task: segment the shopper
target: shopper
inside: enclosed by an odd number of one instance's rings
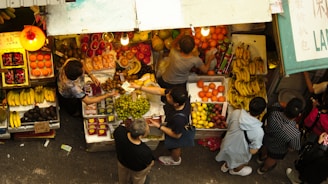
[[[186,142],[182,142],[187,138],[183,136],[183,131],[185,131],[185,125],[189,124],[189,119],[191,111],[191,107],[190,100],[188,93],[185,88],[181,87],[175,87],[171,89],[166,89],[158,87],[154,87],[150,86],[148,87],[144,86],[140,86],[132,82],[130,87],[141,90],[148,93],[160,95],[165,96],[167,101],[164,108],[166,119],[165,118],[166,125],[160,124],[159,122],[151,120],[149,126],[153,126],[158,128],[160,130],[165,134],[165,139],[171,139],[176,140],[177,145],[171,146],[168,141],[164,141],[165,143],[165,147],[171,152],[171,156],[160,156],[159,161],[164,165],[181,165],[181,148],[184,147],[193,146],[194,141],[193,143]],[[176,115],[179,113],[185,115]]]
[[[195,67],[199,69],[203,73],[207,73],[210,67],[211,62],[215,57],[214,52],[206,58],[205,63],[201,60],[199,56],[194,54],[193,50],[197,49],[195,46],[194,38],[190,35],[186,35],[183,32],[175,41],[170,51],[168,58],[165,62],[169,62],[169,63],[162,75],[158,80],[159,85],[163,88],[169,89],[175,86],[179,86],[186,87],[186,83],[190,74],[191,69]]]
[[[263,145],[260,151],[258,162],[263,163],[260,168],[257,169],[258,174],[263,174],[273,169],[277,165],[277,161],[284,159],[289,150],[289,149],[296,150],[300,150],[301,145],[300,140],[300,132],[296,124],[295,119],[299,116],[302,111],[303,103],[301,99],[297,98],[292,98],[287,104],[283,111],[271,111],[267,119],[267,124],[265,127],[265,133],[263,141]],[[273,104],[273,107],[281,108],[278,102]]]
[[[262,141],[264,133],[262,127],[262,122],[256,118],[265,110],[266,106],[266,101],[261,97],[254,97],[250,102],[249,107],[250,111],[247,112],[243,109],[236,109],[229,115],[227,119],[228,127],[226,134],[222,142],[220,151],[215,158],[217,162],[224,161],[224,163],[221,167],[221,172],[228,172],[233,175],[247,176],[252,173],[252,168],[247,165],[251,158],[253,154],[257,153],[262,145]]]
[[[324,132],[318,137],[318,138],[315,142],[312,148],[302,156],[302,158],[297,161],[295,167],[296,165],[296,170],[291,168],[286,168],[286,173],[288,177],[293,184],[302,183],[319,184],[323,182],[328,178],[328,174],[327,170],[328,166],[328,154],[327,150],[328,146],[328,133]]]
[[[69,58],[60,69],[58,76],[57,83],[61,107],[65,108],[70,115],[77,116],[81,115],[81,101],[88,105],[93,103],[97,103],[106,98],[116,95],[116,93],[114,90],[113,92],[91,97],[86,95],[84,91],[84,74],[88,74],[93,82],[99,87],[100,83],[96,77],[87,70],[84,66],[82,62],[75,58]]]
[[[318,100],[313,99],[313,103],[312,107],[313,107],[311,111],[308,115],[304,120],[304,123],[305,127],[309,128],[312,127],[311,130],[312,131],[314,135],[312,136],[319,136],[324,132],[328,132],[328,87],[325,92],[322,94],[322,98],[320,103],[319,104]]]
[[[141,138],[147,136],[149,132],[149,127],[143,118],[140,118],[131,123],[128,128],[123,125],[119,125],[114,131],[113,135],[114,135],[116,149],[118,161],[118,168],[119,184],[126,184],[130,183],[135,184],[144,184],[147,176],[151,169],[154,164],[154,158],[152,151],[145,143],[141,141]]]

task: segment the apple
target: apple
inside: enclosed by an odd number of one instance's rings
[[[81,47],[81,51],[84,52],[86,52],[88,49],[88,44],[86,43],[82,43]]]
[[[136,46],[132,46],[130,49],[131,52],[133,53],[137,53],[138,51],[138,47]]]
[[[94,56],[94,51],[92,49],[88,49],[87,52],[87,56],[90,57]]]
[[[93,35],[92,33],[91,39],[92,41],[96,41],[100,40],[101,37],[99,33],[94,33]]]
[[[100,48],[95,51],[96,56],[103,54],[102,53],[102,48],[101,50]]]
[[[127,51],[129,50],[129,46],[127,45],[124,46],[123,47],[122,45],[121,50],[126,51]]]
[[[92,41],[90,47],[91,49],[96,50],[97,50],[99,46],[99,42],[97,41]]]
[[[138,52],[137,51],[136,56],[139,61],[144,61],[142,60],[146,57],[145,56],[142,52]]]
[[[134,37],[134,32],[128,32],[128,36],[130,40],[131,39]]]
[[[106,45],[107,44],[103,41],[102,40],[99,44],[99,48],[103,50],[104,48],[105,50]]]
[[[147,66],[151,61],[151,60],[149,56],[145,56],[145,59],[144,57],[143,61]]]
[[[89,41],[89,37],[90,39],[89,35],[84,35],[81,40],[82,43],[88,43]]]

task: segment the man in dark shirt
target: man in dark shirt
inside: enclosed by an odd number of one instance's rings
[[[147,136],[149,132],[149,127],[144,119],[137,119],[127,127],[120,125],[115,129],[114,134],[115,143],[118,161],[118,169],[119,183],[122,184],[130,183],[137,184],[145,184],[146,177],[154,163],[155,156],[154,158],[152,151],[145,143],[141,141],[141,138]]]

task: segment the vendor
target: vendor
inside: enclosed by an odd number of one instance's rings
[[[81,61],[75,58],[68,58],[62,67],[59,71],[57,82],[59,95],[59,100],[60,106],[66,109],[68,113],[74,116],[80,116],[82,108],[81,101],[88,105],[99,102],[102,100],[117,94],[114,90],[112,93],[107,93],[97,96],[90,97],[85,93],[83,88],[84,86],[84,74],[87,74],[98,87],[100,83],[96,77],[88,71]]]

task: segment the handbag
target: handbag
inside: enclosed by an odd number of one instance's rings
[[[164,139],[165,147],[168,149],[180,148],[185,147],[191,147],[195,145],[194,140],[196,132],[196,128],[192,125],[189,122],[185,127],[182,133],[182,135],[179,139],[173,138],[167,135],[165,135],[165,141]],[[181,113],[177,113],[173,116],[180,115],[178,116],[182,116],[188,120],[187,116],[185,114]]]
[[[301,131],[301,140],[302,144],[308,144],[306,143],[308,142],[314,142],[315,138],[317,137],[316,134],[312,133],[312,130],[316,125],[320,117],[321,112],[319,110],[317,116],[315,120],[311,126],[312,127],[307,128],[303,126],[303,129]],[[304,147],[306,145],[302,146]]]

